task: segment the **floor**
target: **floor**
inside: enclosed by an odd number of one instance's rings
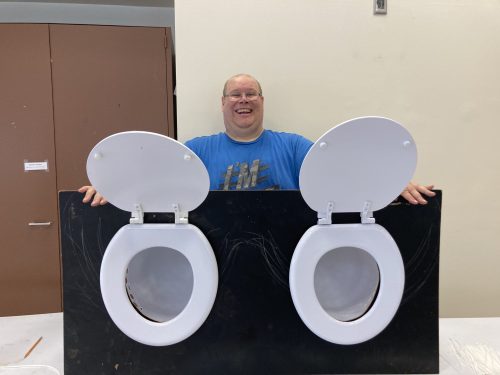
[[[12,317],[0,317],[0,375],[52,375],[63,374],[64,361],[63,354],[63,313],[35,315]],[[500,374],[500,318],[449,318],[440,320],[440,375],[491,375]]]

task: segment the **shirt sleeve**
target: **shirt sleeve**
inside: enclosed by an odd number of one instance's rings
[[[306,155],[313,144],[313,142],[303,136],[297,135],[295,147],[295,163],[296,175],[299,176],[301,167]]]
[[[188,140],[183,144],[196,154],[199,158],[203,160],[202,149],[204,148],[200,146],[199,137]]]

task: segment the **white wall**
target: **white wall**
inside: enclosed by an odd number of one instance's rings
[[[407,0],[388,0],[388,15],[372,15],[372,1],[360,0],[210,0],[182,0],[175,3],[177,67],[178,127],[181,140],[223,130],[220,99],[223,82],[230,75],[244,71],[255,75],[263,85],[266,106],[265,127],[300,133],[314,140],[332,126],[353,117],[365,115],[379,115],[393,118],[404,124],[413,134],[419,149],[419,164],[415,179],[421,182],[434,184],[444,191],[441,246],[441,316],[500,316],[500,251],[498,231],[500,227],[500,147],[497,143],[500,138],[500,72],[500,2],[488,0],[430,0],[423,2]]]

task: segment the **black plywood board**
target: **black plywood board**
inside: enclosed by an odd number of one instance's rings
[[[75,192],[60,192],[60,202],[64,308],[64,372],[69,375],[108,374],[272,374],[437,373],[439,369],[438,304],[441,192],[425,206],[413,206],[399,200],[374,214],[377,222],[388,230],[400,248],[405,266],[406,280],[402,303],[394,319],[382,333],[367,342],[350,346],[332,344],[317,337],[302,323],[293,305],[288,285],[288,270],[295,246],[304,232],[317,222],[316,214],[306,205],[298,191],[215,192],[210,192],[204,203],[189,215],[189,221],[203,232],[214,249],[219,268],[219,286],[214,306],[206,321],[197,332],[186,340],[172,346],[152,347],[138,343],[124,335],[114,324],[106,312],[100,292],[99,280],[100,264],[107,245],[118,229],[129,222],[130,214],[110,205],[94,208],[81,203],[82,195]],[[145,215],[145,222],[173,222],[173,214],[150,214]],[[334,215],[334,223],[360,222],[359,213]]]

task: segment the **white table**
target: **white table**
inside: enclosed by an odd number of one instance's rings
[[[51,314],[31,315],[11,317],[0,317],[0,375],[52,375],[63,374],[64,363],[63,350],[63,313],[55,313]],[[32,346],[38,341],[41,336],[41,340],[26,358],[24,357]]]
[[[63,374],[63,313],[35,315],[12,317],[0,317],[0,375],[52,375]],[[440,320],[440,375],[500,375],[500,318],[449,318]],[[25,359],[24,356],[41,336],[43,338]]]

